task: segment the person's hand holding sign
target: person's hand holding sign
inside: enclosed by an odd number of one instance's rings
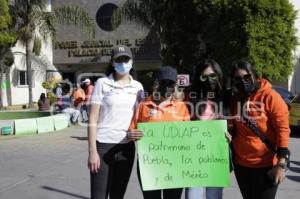
[[[144,135],[143,131],[142,131],[138,129],[130,129],[129,131],[128,129],[127,135],[127,139],[133,141],[135,141],[141,139]]]
[[[228,143],[231,143],[232,139],[232,135],[228,132],[226,130],[225,135],[226,138]]]

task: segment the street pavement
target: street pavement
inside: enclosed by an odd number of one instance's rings
[[[90,194],[89,187],[89,172],[87,168],[87,148],[86,127],[74,126],[59,132],[28,136],[0,136],[0,199],[88,199]],[[292,152],[292,160],[291,169],[287,174],[287,178],[285,182],[280,185],[277,196],[278,199],[295,199],[300,197],[300,137],[291,139],[290,147]],[[128,188],[126,194],[125,199],[142,199],[142,195],[139,186],[136,175],[136,168],[134,167]],[[224,199],[240,199],[242,198],[235,181],[233,173],[231,179],[231,187],[224,189]]]

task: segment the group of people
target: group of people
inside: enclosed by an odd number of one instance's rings
[[[152,94],[145,99],[143,93],[143,86],[130,75],[133,65],[133,57],[130,48],[121,45],[113,48],[110,66],[111,73],[106,77],[98,79],[92,94],[88,127],[88,139],[89,149],[88,164],[91,180],[91,199],[100,199],[123,199],[132,170],[135,154],[135,142],[143,138],[143,132],[137,129],[138,122],[157,122],[228,119],[228,133],[224,134],[232,147],[234,172],[241,192],[244,199],[274,199],[278,186],[285,178],[285,171],[289,155],[288,145],[289,141],[289,135],[288,108],[278,93],[273,90],[270,83],[257,75],[253,66],[247,61],[235,61],[230,77],[231,83],[231,89],[225,87],[223,74],[220,65],[212,59],[207,59],[197,68],[191,91],[196,94],[191,97],[185,97],[193,106],[187,106],[184,100],[177,98],[177,72],[175,68],[170,66],[161,67],[157,75]],[[223,187],[194,187],[185,189],[185,199],[221,199],[223,194]],[[144,199],[181,199],[183,188],[143,191]],[[137,170],[140,184],[140,174],[138,165]]]
[[[72,94],[71,97],[72,100],[75,108],[80,110],[81,115],[83,124],[88,122],[89,109],[90,105],[90,101],[91,95],[93,91],[94,87],[90,79],[88,78],[87,78],[81,82],[81,85],[74,89]]]
[[[59,83],[56,89],[56,101],[54,105],[55,109],[54,111],[61,113],[66,113],[70,115],[70,120],[73,124],[77,123],[81,114],[82,121],[80,122],[87,123],[88,121],[89,110],[90,104],[90,100],[94,87],[90,79],[86,77],[80,84],[80,85],[71,91],[69,84],[62,85],[64,84]],[[45,93],[41,93],[40,98],[38,101],[38,105],[39,111],[50,111],[50,101],[47,97]]]
[[[81,122],[86,123],[88,120],[89,111],[90,103],[90,98],[93,91],[94,86],[93,86],[91,81],[88,77],[86,79],[82,81],[80,85],[71,92],[70,93],[70,89],[68,86],[64,87],[62,87],[62,95],[57,97],[57,101],[55,105],[56,106],[58,111],[64,113],[68,113],[70,117],[70,121],[74,124],[78,122],[80,118],[83,118]]]

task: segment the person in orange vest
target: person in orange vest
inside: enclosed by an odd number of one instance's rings
[[[74,107],[78,108],[77,107],[83,102],[84,102],[85,98],[85,93],[83,89],[79,86],[75,89],[74,90],[72,94],[72,96]]]
[[[78,110],[80,110],[80,114],[82,119],[82,122],[86,121],[82,118],[84,118],[83,106],[85,98],[85,93],[83,89],[82,89],[80,85],[78,85],[77,88],[74,89],[72,93],[71,97],[74,107]]]
[[[183,121],[190,121],[190,114],[187,107],[185,103],[176,99],[174,95],[177,79],[177,69],[170,66],[166,66],[161,68],[157,76],[157,80],[155,83],[152,95],[140,103],[137,108],[131,122],[127,135],[128,140],[136,141],[143,138],[143,132],[137,129],[137,124],[141,122],[160,122]],[[162,194],[164,199],[180,199],[182,192],[183,188],[174,188],[172,189],[154,190],[146,191],[142,191],[144,199],[161,199]],[[139,165],[137,165],[138,177],[141,186]]]

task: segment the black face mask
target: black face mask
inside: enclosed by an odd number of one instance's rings
[[[159,95],[158,97],[156,94],[156,98],[159,97],[161,97],[166,98],[171,96],[171,94],[172,96],[175,90],[175,85],[177,84],[172,81],[166,80],[162,80],[164,81],[160,81],[156,90],[156,93],[160,94]]]
[[[235,85],[236,87],[241,94],[248,96],[252,93],[256,91],[257,87],[255,83],[251,81],[243,79],[242,79],[235,83]]]
[[[209,78],[204,82],[203,83],[203,90],[208,91],[213,91],[211,92],[219,90],[219,83],[218,79],[213,79]]]
[[[208,78],[203,82],[202,83],[202,91],[201,98],[214,99],[216,99],[220,97],[220,83],[218,78],[214,79],[212,78]]]
[[[157,91],[160,95],[160,96],[165,98],[169,97],[173,94],[175,89],[174,87],[164,86],[159,86],[157,90]]]

